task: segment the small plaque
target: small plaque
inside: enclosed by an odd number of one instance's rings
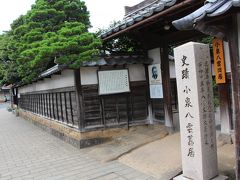
[[[158,84],[160,85],[150,85],[150,97],[153,99],[158,99],[163,98],[163,91],[162,84]]]

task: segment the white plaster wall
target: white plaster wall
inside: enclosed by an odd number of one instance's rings
[[[231,72],[230,61],[230,54],[229,47],[229,43],[224,41],[224,50],[225,62],[226,72]]]
[[[0,92],[0,101],[5,101],[5,96],[9,102],[10,98],[11,100],[10,92]]]
[[[160,64],[158,63],[162,64],[161,63],[160,48],[156,48],[156,49],[149,50],[148,53],[148,57],[152,59],[153,59],[153,63],[151,64]],[[175,62],[174,61],[170,61],[169,64],[170,78],[176,78],[175,66]]]
[[[128,65],[129,71],[130,81],[145,81],[146,79],[145,68],[143,64],[131,64],[133,65]]]
[[[40,91],[54,89],[68,87],[74,86],[74,71],[72,70],[63,70],[61,75],[54,75],[50,78],[46,78],[42,81],[37,81],[39,82],[28,85],[19,88],[19,93],[25,93],[29,92]]]
[[[5,96],[4,92],[0,92],[0,101],[4,101],[5,99],[5,97],[4,94]]]
[[[148,57],[152,59],[153,59],[152,65],[153,64],[157,64],[161,63],[160,50],[160,48],[154,48],[156,49],[149,50],[148,53]]]
[[[224,41],[223,46],[224,44],[224,51],[225,65],[226,71],[227,73],[231,72],[230,61],[230,54],[229,47],[229,43]],[[212,75],[215,76],[214,64],[212,64]]]
[[[36,91],[36,83],[32,83],[34,84],[30,84],[22,87],[18,89],[19,91],[19,93],[23,93]]]
[[[176,78],[175,64],[175,62],[174,61],[170,61],[169,64],[170,78]]]
[[[81,69],[80,67],[81,80],[81,84],[84,85],[89,85],[98,84],[98,80],[97,73],[98,68],[96,67],[82,67]]]
[[[81,69],[80,67],[81,80],[81,84],[84,85],[91,85],[98,84],[98,80],[97,73],[98,68],[96,67],[82,67]],[[128,65],[127,67],[129,70],[130,81],[145,81],[146,79],[145,70],[144,65],[140,64],[131,64],[133,65]]]

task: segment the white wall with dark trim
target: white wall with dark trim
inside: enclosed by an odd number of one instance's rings
[[[98,84],[97,72],[98,68],[99,67],[81,67],[80,70],[81,81],[81,85],[94,85]]]
[[[98,80],[97,73],[98,67],[81,67],[80,69],[81,81],[81,85],[94,85],[98,84]],[[127,67],[129,70],[129,74],[130,80],[131,82],[136,81],[145,81],[146,79],[145,68],[143,64],[130,64],[132,65],[127,65]]]
[[[54,75],[50,78],[44,78],[44,80],[43,81],[39,81],[35,83],[24,86],[19,88],[19,94],[24,93],[37,91],[41,91],[53,89],[68,87],[70,87],[74,86],[74,71],[72,70],[63,70],[61,74],[62,75]]]

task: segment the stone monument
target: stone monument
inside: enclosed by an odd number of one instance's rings
[[[217,152],[216,139],[216,134],[214,113],[213,94],[211,68],[211,64],[209,46],[204,44],[190,42],[174,49],[178,93],[180,126],[181,138],[182,164],[183,174],[173,179],[175,180],[206,180],[215,179],[224,180],[228,177],[220,176],[218,174]]]

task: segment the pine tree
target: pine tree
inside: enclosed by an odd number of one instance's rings
[[[11,41],[8,45],[12,51],[9,55],[10,59],[14,60],[16,65],[18,74],[24,82],[28,82],[37,77],[39,73],[53,66],[54,63],[65,64],[72,68],[79,68],[81,62],[91,60],[98,55],[101,42],[96,36],[97,35],[88,32],[88,28],[90,27],[89,14],[84,2],[79,0],[37,0],[30,10],[26,15],[21,16],[12,23],[9,34]]]

